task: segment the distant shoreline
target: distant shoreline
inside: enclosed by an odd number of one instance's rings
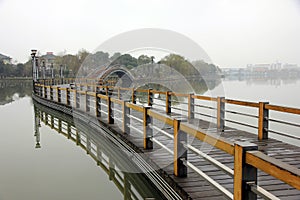
[[[32,77],[0,77],[0,80],[32,80]]]

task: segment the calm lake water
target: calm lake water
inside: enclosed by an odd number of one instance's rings
[[[124,199],[123,195],[113,182],[109,180],[108,174],[101,169],[90,156],[73,142],[43,123],[40,128],[41,148],[35,148],[36,144],[36,139],[34,135],[34,110],[32,101],[30,84],[23,86],[19,85],[9,86],[2,84],[0,88],[0,124],[1,122],[0,141],[0,200],[29,199],[52,199]],[[262,100],[266,100],[273,104],[300,108],[300,80],[293,80],[225,80],[215,90],[214,94],[218,93],[218,88],[223,87],[227,98],[237,99],[256,102]],[[299,119],[288,116],[286,117],[299,123]]]
[[[13,95],[14,101],[10,102],[11,97],[6,96],[7,104],[0,106],[0,120],[1,124],[0,139],[0,200],[41,199],[47,199],[51,200],[56,199],[123,199],[123,196],[113,182],[109,181],[107,174],[96,165],[95,161],[90,158],[83,150],[48,126],[41,123],[40,133],[41,135],[41,148],[35,148],[36,144],[34,134],[34,111],[31,97],[27,96],[19,98],[17,93],[21,91],[17,89]],[[2,90],[0,95],[5,94]],[[11,90],[10,86],[7,90]]]

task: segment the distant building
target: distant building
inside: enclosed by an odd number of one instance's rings
[[[11,59],[13,59],[9,57],[2,54],[0,54],[0,61],[1,61],[5,64],[11,64]]]
[[[55,59],[56,59],[56,56],[52,53],[54,52],[47,52],[46,55],[42,55],[40,58],[40,66],[45,66],[46,68],[46,70],[50,70],[53,67]]]

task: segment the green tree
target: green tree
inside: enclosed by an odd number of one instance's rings
[[[138,65],[141,65],[151,63],[152,60],[151,57],[150,57],[146,55],[140,55],[137,60]]]
[[[112,61],[111,66],[118,65],[124,66],[128,68],[137,67],[138,65],[137,59],[133,57],[129,54],[125,54],[120,56],[116,59],[117,60]]]

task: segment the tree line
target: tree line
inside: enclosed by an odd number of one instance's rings
[[[96,69],[105,66],[106,68],[111,66],[120,65],[130,69],[141,65],[154,63],[155,56],[141,55],[137,58],[129,54],[114,53],[114,54],[110,56],[109,53],[105,52],[99,51],[95,53],[90,53],[82,48],[76,55],[69,54],[57,55],[53,61],[53,67],[56,74],[58,74],[60,66],[64,67],[65,74],[69,76],[74,76],[77,74],[78,70],[82,68],[90,71],[92,71],[88,69]],[[162,64],[164,64],[177,71],[181,74],[189,76],[201,74],[202,75],[217,75],[220,71],[219,67],[212,64],[207,63],[201,60],[191,61],[188,60],[182,56],[174,54],[169,54],[155,63]],[[26,63],[10,64],[5,64],[0,60],[0,77],[32,77],[32,62],[30,58]],[[38,65],[42,66],[41,60]]]

